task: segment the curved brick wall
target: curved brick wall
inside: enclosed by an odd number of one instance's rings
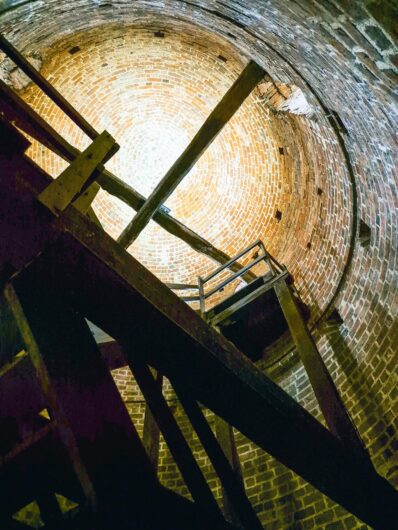
[[[257,61],[279,82],[300,87],[315,110],[313,119],[273,111],[257,89],[167,203],[173,215],[231,255],[260,236],[277,259],[287,264],[305,301],[310,305],[316,341],[380,473],[397,485],[397,346],[397,212],[396,149],[397,95],[392,91],[396,83],[397,50],[393,43],[397,35],[385,1],[385,9],[375,9],[376,1],[348,2],[341,0],[290,2],[247,1],[245,9],[239,2],[134,2],[91,2],[79,0],[69,9],[64,2],[26,3],[0,16],[0,29],[26,53],[39,54],[43,72],[95,127],[108,129],[123,147],[108,167],[147,195],[251,57]],[[249,495],[267,528],[364,528],[362,524],[238,435],[237,439]],[[190,281],[198,274],[205,274],[215,265],[157,227],[150,224],[130,251],[164,281]],[[305,374],[289,344],[282,340],[258,365],[316,416],[320,415]],[[84,137],[31,86],[22,95],[77,146],[85,146]],[[117,235],[134,213],[102,192],[94,208],[112,235]],[[127,370],[116,375],[135,421],[141,423],[143,406]],[[181,481],[176,477],[167,451],[163,446],[159,472],[166,485],[180,489]],[[60,162],[35,146],[31,155],[55,176],[63,167]],[[340,141],[326,114],[335,109],[346,128]],[[206,470],[209,465],[192,437],[177,402],[171,401]],[[325,309],[336,307],[344,322],[318,321]],[[371,230],[369,245],[357,236],[361,219]],[[282,212],[282,221],[275,220],[276,209]],[[164,38],[154,36],[162,30]]]

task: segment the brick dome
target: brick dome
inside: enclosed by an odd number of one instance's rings
[[[311,112],[303,115],[301,107],[280,107],[260,84],[166,203],[172,215],[231,256],[260,237],[271,253],[291,271],[299,292],[310,308],[313,330],[322,355],[380,473],[397,485],[397,374],[391,368],[397,360],[397,216],[396,145],[394,137],[398,113],[394,88],[397,51],[392,35],[370,1],[366,9],[359,2],[327,1],[289,2],[250,0],[243,6],[236,1],[215,2],[99,1],[80,0],[69,5],[55,0],[28,2],[0,15],[0,29],[21,51],[39,60],[41,71],[97,130],[107,129],[122,147],[106,167],[147,197],[251,58],[255,60],[270,74],[280,92],[298,90]],[[307,528],[364,528],[361,524],[238,435],[239,447],[249,496],[269,528]],[[128,250],[165,282],[193,282],[216,265],[152,222]],[[281,341],[276,351],[266,353],[259,366],[316,416],[320,414],[303,368],[299,365],[289,342]],[[24,98],[75,146],[82,148],[89,141],[37,88],[18,86]],[[121,202],[101,190],[93,207],[109,233],[116,238],[135,213]],[[62,161],[34,143],[30,156],[54,176],[64,168]],[[9,83],[16,82],[6,69]],[[132,389],[126,398],[138,395]],[[334,319],[327,318],[335,308]]]

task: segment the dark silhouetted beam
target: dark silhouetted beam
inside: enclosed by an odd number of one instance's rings
[[[152,413],[150,408],[147,403],[145,407],[142,442],[152,466],[157,473],[158,468],[160,441],[160,430]],[[163,376],[157,372],[153,370],[154,378],[160,392],[162,392],[163,382]]]
[[[332,433],[336,435],[346,447],[350,449],[370,465],[370,458],[348,413],[333,381],[301,314],[290,287],[285,279],[274,284],[274,288],[301,360],[306,370],[311,385],[327,424]]]
[[[266,72],[254,62],[250,61],[239,77],[212,112],[186,149],[162,179],[148,198],[143,206],[119,237],[118,241],[123,247],[127,248],[131,245],[148,223],[155,213],[189,172],[197,161],[236,112],[258,83],[264,76]]]
[[[228,515],[234,519],[236,515],[245,530],[264,530],[258,519],[246,495],[242,479],[234,470],[230,460],[226,454],[226,448],[220,444],[209,425],[200,407],[194,398],[181,386],[174,383],[174,388],[181,403],[191,423],[197,434],[200,441],[220,479],[224,492],[227,494],[230,505],[226,511]],[[228,429],[230,426],[224,422]]]

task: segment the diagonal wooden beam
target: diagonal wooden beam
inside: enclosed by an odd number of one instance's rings
[[[70,144],[24,101],[7,86],[4,82],[0,79],[0,113],[9,121],[67,161],[73,161],[81,152]],[[204,238],[170,215],[158,210],[152,218],[168,232],[186,243],[194,250],[221,264],[227,263],[231,259],[226,253],[217,248]],[[106,191],[119,199],[136,211],[140,210],[147,200],[137,191],[107,170],[103,169],[97,178],[97,182]],[[252,273],[247,271],[242,278],[249,283],[257,277]],[[233,263],[229,268],[235,273],[243,268],[239,263]]]
[[[23,55],[0,33],[0,49],[33,81],[34,81],[37,85],[69,118],[93,140],[98,136],[97,132],[81,115],[40,73],[35,67],[31,65]]]
[[[39,194],[38,200],[56,215],[63,211],[74,201],[78,199],[84,189],[88,187],[93,181],[93,175],[98,166],[108,158],[118,147],[111,135],[105,131],[95,139],[84,152],[80,153],[62,173]]]
[[[131,245],[148,223],[155,213],[171,194],[218,135],[266,73],[261,67],[251,60],[239,77],[212,112],[186,149],[162,179],[148,198],[143,206],[119,237],[118,241],[123,247],[127,248]]]

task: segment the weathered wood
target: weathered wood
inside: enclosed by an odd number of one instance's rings
[[[311,385],[327,424],[331,432],[339,438],[343,444],[360,458],[371,465],[370,458],[362,441],[343,403],[335,385],[328,371],[313,339],[303,319],[290,287],[284,279],[274,284],[274,288],[301,360],[306,370]]]
[[[216,438],[230,465],[234,473],[235,479],[240,485],[244,492],[244,485],[241,467],[237,450],[232,426],[230,425],[221,418],[217,416],[215,418],[215,426]],[[223,485],[223,500],[224,510],[228,515],[229,520],[235,522],[237,516],[239,517],[236,507],[226,487]]]
[[[95,130],[67,100],[46,80],[6,38],[0,34],[0,48],[31,80],[35,82],[38,86],[71,120],[93,140],[99,135]]]
[[[160,439],[160,430],[148,404],[146,404],[144,418],[142,442],[152,466],[156,473],[158,469]],[[159,391],[162,392],[163,382],[163,375],[153,370],[154,379]]]
[[[208,485],[190,449],[188,444],[152,374],[148,366],[143,363],[135,356],[135,360],[130,363],[130,367],[164,438],[186,484],[195,502],[206,512],[209,519],[209,527],[215,524],[219,525],[222,518],[218,506]]]
[[[64,171],[39,194],[38,200],[56,215],[64,211],[72,202],[76,201],[80,198],[80,194],[92,183],[94,172],[100,164],[107,160],[119,148],[112,137],[108,132],[104,131],[101,135],[99,135],[85,151],[78,155]]]
[[[68,209],[52,228],[58,231],[57,243],[47,250],[53,253],[42,283],[58,285],[70,299],[70,303],[90,320],[121,343],[128,346],[125,352],[127,358],[134,364],[133,352],[169,378],[187,384],[194,397],[302,477],[371,526],[380,527],[398,527],[397,493],[389,484],[361,461],[311,415],[266,377],[229,342],[213,330],[162,283],[107,235],[74,209]],[[24,158],[16,176],[14,167],[4,163],[2,168],[3,183],[16,178],[20,186],[15,193],[15,204],[27,204],[23,214],[34,217],[35,209],[41,206],[34,200],[26,201],[24,195],[31,193],[34,181],[40,187],[41,171]],[[13,226],[16,214],[11,211],[5,220],[6,226]],[[10,266],[18,262],[18,254],[11,258]],[[39,218],[37,222],[44,223],[47,229],[49,220]],[[44,227],[36,231],[45,239]],[[33,265],[20,272],[27,275]],[[22,185],[24,181],[31,183],[29,188]],[[23,247],[18,247],[18,252],[24,253]]]
[[[100,185],[95,182],[93,182],[84,192],[80,194],[78,198],[73,202],[73,206],[83,213],[89,213],[90,216],[89,210],[94,200],[100,189]]]
[[[120,235],[118,241],[123,247],[127,248],[131,245],[148,223],[155,213],[189,172],[197,161],[236,112],[258,83],[264,76],[266,72],[254,62],[250,61],[239,77],[217,105],[183,153],[173,165],[156,187],[133,219]]]
[[[67,161],[72,161],[80,152],[65,140],[28,105],[0,80],[0,110],[9,121],[16,124],[19,128],[56,153]],[[215,247],[208,241],[176,219],[158,209],[153,219],[169,233],[182,240],[194,250],[205,255],[218,263],[226,263],[231,259],[227,254]],[[103,171],[97,175],[96,180],[104,190],[116,197],[132,208],[137,211],[144,205],[146,199],[141,194],[107,170]],[[248,272],[242,278],[249,283],[257,277],[253,273]],[[243,266],[238,263],[233,263],[230,268],[234,272],[241,270]]]
[[[245,530],[262,530],[262,526],[257,517],[246,495],[243,483],[242,478],[237,471],[234,457],[230,459],[229,457],[232,453],[230,443],[224,439],[216,438],[205,417],[199,405],[181,385],[177,384],[173,384],[176,393],[212,464],[220,479],[223,489],[228,499],[227,501],[228,505],[224,507],[227,514],[234,524],[239,525],[239,520]],[[236,515],[238,519],[236,522]]]

